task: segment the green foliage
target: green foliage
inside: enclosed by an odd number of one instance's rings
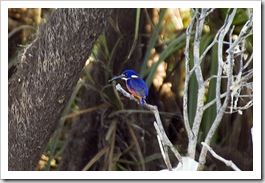
[[[143,61],[142,68],[140,72],[140,76],[142,77],[146,76],[149,72],[146,72],[148,59],[149,59],[152,48],[154,48],[159,36],[159,33],[163,25],[163,21],[166,11],[166,9],[161,9],[161,11],[159,17],[159,21],[155,27],[153,31],[151,36],[147,45],[147,50],[146,48],[145,55]]]
[[[147,71],[149,73],[147,78],[146,81],[147,86],[150,87],[152,83],[154,76],[155,73],[159,64],[173,54],[178,50],[184,47],[185,45],[185,35],[184,33],[169,43],[166,47],[166,49],[164,49],[160,55],[159,60],[150,67]]]
[[[200,142],[204,140],[216,116],[216,104],[210,106],[204,113],[201,125],[201,129],[200,130],[202,135],[200,139],[198,139],[198,142]],[[211,53],[211,62],[210,75],[212,76],[217,74],[218,61],[217,54],[218,46],[216,45],[214,46],[213,47]],[[206,98],[207,96],[206,103],[207,103],[215,99],[216,95],[216,80],[215,78],[210,81],[210,82],[208,90],[208,93],[206,93]],[[212,142],[214,145],[216,142],[217,134],[213,137]]]

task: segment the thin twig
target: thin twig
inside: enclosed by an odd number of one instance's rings
[[[172,171],[172,166],[171,164],[167,153],[164,152],[167,151],[167,147],[162,144],[162,138],[163,138],[158,126],[156,122],[154,122],[154,126],[157,132],[157,137],[158,141],[162,156],[167,167],[169,171]]]
[[[234,13],[233,15],[232,13],[229,17],[227,13],[227,15],[224,24],[221,29],[220,35],[218,41],[218,66],[217,73],[216,90],[216,113],[217,111],[217,114],[221,107],[221,96],[220,98],[221,79],[223,63],[223,44],[225,36],[227,33],[232,23]],[[233,12],[235,13],[236,9],[235,8]],[[229,10],[228,11],[229,13]]]
[[[246,69],[253,59],[253,53],[252,53],[249,58],[245,65],[244,64],[243,70]]]
[[[239,43],[240,42],[244,39],[243,37],[246,33],[251,26],[252,28],[252,21],[253,17],[251,14],[250,18],[245,24],[241,30],[239,35],[236,40],[232,43],[227,51],[227,52],[232,51],[234,51],[235,48]]]
[[[215,78],[217,78],[217,75],[213,75],[211,76],[204,81],[204,85],[207,85],[209,81]],[[226,76],[221,76],[222,79],[227,78],[229,77]]]
[[[85,166],[82,170],[82,171],[86,171],[97,161],[108,151],[110,147],[108,146],[106,146],[98,152]]]
[[[174,154],[180,163],[184,163],[182,161],[182,158],[178,151],[176,149],[170,141],[167,136],[163,127],[163,125],[161,121],[157,107],[158,106],[153,106],[149,104],[144,105],[148,108],[154,113],[156,120],[158,126],[161,134],[162,139],[162,143],[164,146],[168,146]]]
[[[208,15],[209,17],[209,14],[213,12],[215,9],[216,8],[210,8],[212,9],[207,9],[206,13],[207,12],[205,15],[206,16],[201,17],[200,20],[203,19],[205,19]]]
[[[237,90],[240,88],[240,84],[237,85],[237,87],[233,87],[233,90],[231,87],[232,87],[234,83],[234,78],[232,78],[231,81],[232,81],[231,85],[230,90],[232,90],[231,93],[230,105],[233,106],[234,99],[233,95],[234,96],[236,92],[237,94]],[[232,45],[232,36],[235,26],[233,25],[230,31],[229,39],[230,41],[230,45]],[[238,78],[240,79],[235,79],[236,81],[240,82],[242,71],[240,74],[239,73],[237,78]],[[232,52],[233,58],[234,58],[235,51],[234,53],[234,51]],[[234,59],[232,59],[232,66],[234,63],[233,64],[234,60]],[[230,112],[232,113],[232,107]]]
[[[92,107],[85,109],[75,112],[72,113],[64,116],[60,119],[63,120],[64,120],[78,116],[86,113],[93,112],[93,111],[103,109],[109,106],[110,105],[106,103],[102,103],[104,104],[101,104],[97,106]]]
[[[215,103],[216,103],[216,98],[206,104],[204,105],[203,109],[204,111],[208,108]],[[227,94],[227,92],[226,92],[222,94],[221,94],[220,98],[224,98]]]
[[[8,39],[9,39],[14,35],[21,30],[26,29],[33,29],[31,30],[37,29],[33,26],[27,25],[22,25],[14,29],[8,33]]]
[[[130,126],[127,122],[127,126],[134,142],[139,158],[142,165],[141,164],[142,168],[142,171],[145,171],[145,166],[144,159],[142,151],[140,147],[140,145],[138,141],[135,133],[132,126]]]
[[[207,149],[213,156],[214,157],[219,160],[226,164],[226,166],[228,166],[235,170],[236,171],[241,171],[231,160],[227,160],[215,153],[212,148],[205,143],[203,142],[201,142],[202,145],[207,148]]]

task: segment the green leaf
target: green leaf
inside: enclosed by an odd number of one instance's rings
[[[146,70],[147,66],[148,59],[149,59],[152,48],[154,48],[157,40],[159,36],[159,33],[161,29],[163,24],[164,18],[166,11],[166,9],[161,9],[159,17],[159,21],[158,23],[155,27],[153,31],[150,39],[147,45],[147,49],[144,57],[142,67],[140,72],[140,76],[143,77],[147,74]]]
[[[185,41],[184,41],[186,37],[185,33],[182,34],[174,40],[170,42],[166,49],[164,49],[160,55],[159,60],[151,66],[152,67],[148,69],[148,73],[149,73],[147,78],[146,81],[147,86],[150,87],[152,83],[155,73],[159,64],[163,61],[168,57],[181,48],[183,48],[185,45]]]
[[[202,135],[202,140],[205,139],[206,135],[208,132],[216,116],[216,104],[215,104],[206,109],[203,116],[201,127]],[[212,60],[211,65],[211,72],[210,70],[211,75],[215,75],[217,74],[218,66],[218,56],[217,58],[218,46],[216,45],[214,45],[211,52],[212,56],[211,55]],[[216,80],[215,78],[210,81],[208,92],[206,104],[211,101],[215,99],[216,95]],[[216,136],[215,134],[212,140],[212,144],[216,142]]]

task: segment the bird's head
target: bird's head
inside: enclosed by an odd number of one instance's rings
[[[121,79],[126,80],[138,78],[138,76],[136,72],[132,70],[124,70],[126,71],[122,72],[122,74],[113,78],[110,80],[109,81],[109,82],[114,80]]]

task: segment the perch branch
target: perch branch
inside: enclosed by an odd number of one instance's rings
[[[170,141],[167,136],[163,127],[163,125],[160,118],[158,108],[157,110],[157,106],[149,105],[151,104],[144,103],[144,106],[150,110],[151,111],[152,111],[156,119],[157,126],[159,130],[159,132],[158,134],[163,146],[165,151],[167,150],[167,147],[169,147],[176,157],[181,164],[182,162],[182,158],[178,151],[176,149]],[[116,90],[120,92],[126,97],[130,99],[135,101],[135,102],[139,103],[139,100],[134,97],[123,89],[120,84],[117,84],[116,86]]]
[[[163,138],[158,126],[156,122],[154,122],[154,126],[157,132],[157,137],[158,141],[162,156],[167,167],[169,171],[172,171],[172,166],[171,164],[167,153],[164,152],[167,151],[168,146],[167,148],[167,146],[163,146],[162,143],[162,138]]]

